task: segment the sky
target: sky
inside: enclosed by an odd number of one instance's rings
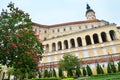
[[[95,11],[96,15],[96,18],[100,20],[105,20],[110,22],[111,23],[116,23],[119,27],[120,25],[120,0],[0,0],[0,11],[1,13],[2,9],[6,9],[8,4],[8,3],[12,2],[15,3],[15,6],[18,7],[27,13],[29,13],[32,20],[32,21],[40,24],[49,25],[64,23],[68,22],[81,21],[86,20],[85,14],[86,10],[86,4],[89,4],[91,8]]]

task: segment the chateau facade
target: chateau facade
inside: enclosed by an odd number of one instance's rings
[[[44,48],[43,58],[41,62],[40,61],[39,69],[42,71],[47,68],[50,69],[54,68],[54,69],[58,70],[59,65],[59,61],[63,56],[65,54],[71,54],[77,56],[82,62],[83,66],[87,66],[85,65],[88,64],[92,67],[93,71],[95,71],[96,63],[98,63],[104,67],[106,67],[108,62],[112,60],[114,60],[116,65],[119,60],[120,60],[120,31],[119,27],[115,26],[117,25],[113,23],[109,23],[108,21],[102,20],[97,19],[95,14],[94,9],[93,11],[87,3],[87,10],[85,15],[87,19],[88,20],[82,21],[70,22],[61,24],[49,25],[43,25],[35,23],[34,23],[35,25],[33,29],[36,33],[36,34],[40,35],[41,42],[45,45]]]

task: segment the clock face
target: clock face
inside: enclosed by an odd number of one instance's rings
[[[87,15],[87,19],[91,20],[92,19],[96,19],[95,14],[93,12],[89,12]]]

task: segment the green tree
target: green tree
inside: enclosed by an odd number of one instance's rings
[[[68,76],[72,76],[73,74],[72,75],[72,70],[75,70],[78,65],[79,67],[79,59],[77,57],[70,54],[66,54],[62,57],[64,58],[60,60],[60,66],[61,66],[63,70],[67,71],[68,75]]]
[[[107,69],[107,73],[112,73],[111,66],[110,62],[109,64],[108,62]]]
[[[43,46],[39,39],[38,38],[39,36],[35,34],[35,33],[32,29],[33,24],[32,23],[31,19],[29,18],[29,14],[25,13],[21,10],[17,8],[15,8],[13,3],[9,3],[8,8],[8,10],[5,10],[3,9],[0,15],[0,63],[3,65],[7,65],[9,67],[13,67],[16,71],[21,70],[19,71],[25,75],[26,73],[28,74],[32,72],[36,72],[38,70],[37,68],[39,60],[40,59],[42,58]],[[26,77],[28,77],[27,74]]]
[[[116,73],[117,71],[115,65],[113,64],[115,63],[111,64],[111,68],[113,73]]]
[[[118,63],[118,70],[120,73],[120,60]]]
[[[53,77],[57,77],[56,74],[56,72],[54,68],[53,69]]]
[[[49,72],[46,68],[44,71],[44,77],[49,77]]]
[[[91,76],[92,75],[92,71],[90,67],[89,66],[88,64],[87,67],[86,66],[88,76]]]
[[[104,74],[104,72],[101,66],[102,65],[97,64],[96,68],[97,74]]]
[[[81,73],[81,71],[79,67],[77,67],[76,70],[76,76],[79,77],[80,77]]]
[[[85,67],[83,67],[83,76],[86,76],[87,74]]]
[[[59,77],[63,77],[63,74],[62,69],[63,68],[59,67]]]

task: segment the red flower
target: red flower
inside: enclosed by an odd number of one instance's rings
[[[19,36],[19,34],[16,34],[16,36]]]
[[[12,43],[12,47],[15,48],[17,48],[16,44]]]
[[[23,64],[23,62],[18,62],[18,64]]]
[[[27,55],[31,54],[29,53],[31,52],[26,52]]]
[[[10,51],[8,50],[6,52],[8,55]]]
[[[35,57],[32,59],[35,61],[37,61],[37,58]]]

